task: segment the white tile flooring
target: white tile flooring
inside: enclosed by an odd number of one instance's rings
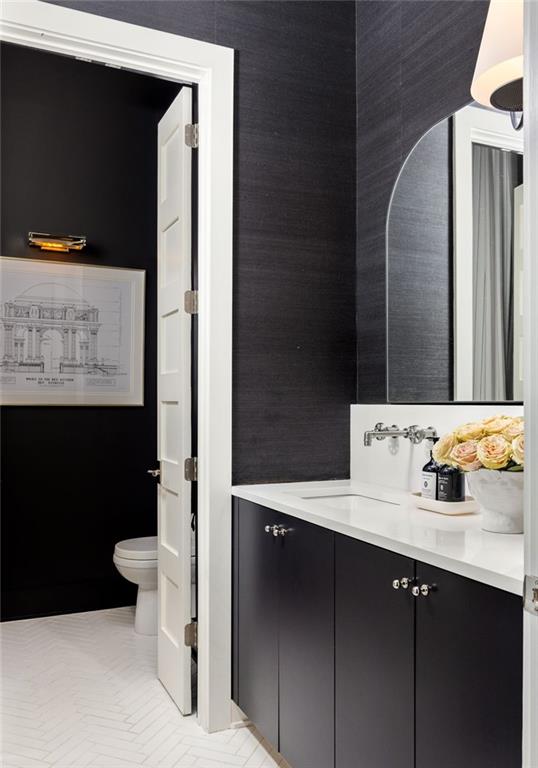
[[[135,635],[133,628],[133,608],[120,609],[3,623],[0,630],[2,658],[1,732],[2,752],[0,763],[3,768],[173,768],[274,768],[285,765],[253,731],[244,727],[207,736],[197,724],[194,717],[182,717],[156,678],[156,639]]]

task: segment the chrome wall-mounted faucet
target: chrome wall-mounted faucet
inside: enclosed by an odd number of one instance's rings
[[[417,425],[412,425],[406,428],[400,429],[396,424],[390,427],[386,426],[382,423],[376,423],[374,430],[368,430],[364,432],[364,446],[371,446],[374,438],[381,441],[387,438],[395,438],[402,437],[410,440],[413,445],[418,445],[424,440],[435,438],[437,437],[437,432],[435,428],[431,427],[422,428]]]

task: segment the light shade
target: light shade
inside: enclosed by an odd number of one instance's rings
[[[522,111],[523,47],[523,0],[490,0],[490,4],[471,88],[471,94],[475,101],[485,106],[513,112]]]

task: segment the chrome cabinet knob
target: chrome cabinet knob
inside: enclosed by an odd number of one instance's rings
[[[400,581],[399,579],[394,579],[392,583],[392,585],[393,589],[398,590],[400,587],[401,586]]]
[[[161,469],[148,469],[147,472],[149,474],[153,477],[155,478],[159,477],[161,473],[160,470]]]
[[[432,590],[432,586],[426,584],[422,584],[419,586],[413,586],[412,590],[412,594],[416,597],[421,595],[425,597],[429,595],[431,590]]]
[[[293,529],[287,529],[282,525],[278,524],[270,525],[269,524],[264,527],[265,532],[271,534],[275,537],[284,536],[288,533]]]
[[[411,582],[411,579],[407,577],[402,577],[401,579],[397,579],[393,580],[392,585],[393,589],[408,589],[409,586]]]
[[[276,531],[277,531],[278,526],[276,525],[272,525],[266,524],[268,525],[265,525],[264,529],[266,533],[271,533],[275,536],[278,535]]]

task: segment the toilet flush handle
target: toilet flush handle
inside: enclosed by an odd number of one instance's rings
[[[149,469],[148,468],[147,473],[151,475],[152,477],[157,478],[160,476],[160,469]]]

